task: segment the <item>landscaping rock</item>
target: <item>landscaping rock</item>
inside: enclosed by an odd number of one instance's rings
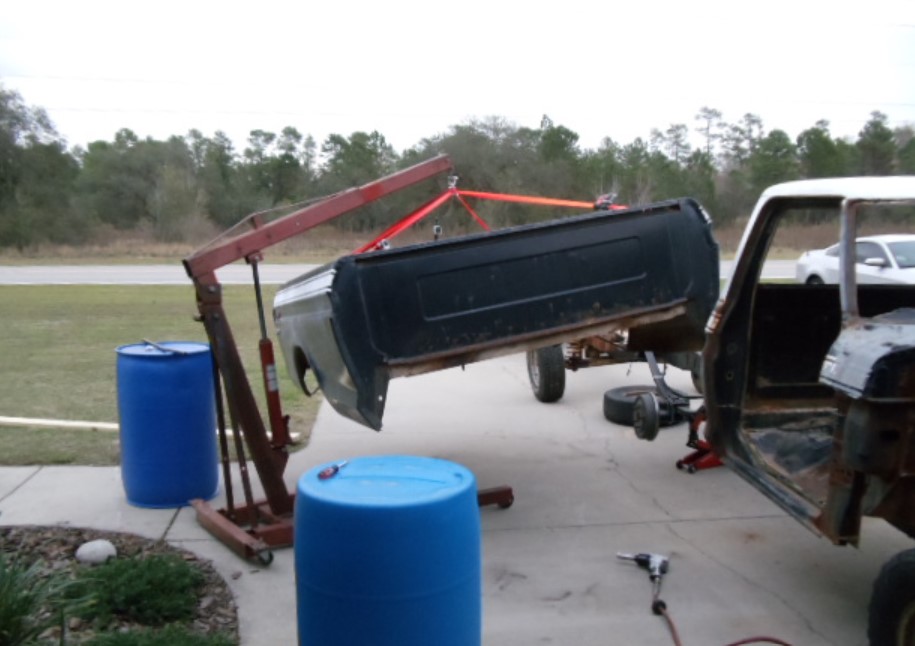
[[[78,561],[82,563],[95,564],[101,564],[117,556],[117,551],[113,543],[106,539],[97,539],[82,544],[77,550],[75,555]]]

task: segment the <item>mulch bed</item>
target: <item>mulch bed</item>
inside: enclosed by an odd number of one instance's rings
[[[208,562],[187,551],[168,544],[164,541],[150,539],[128,533],[62,526],[0,526],[0,551],[22,563],[29,565],[37,561],[42,563],[42,569],[48,573],[64,572],[75,573],[78,568],[87,566],[78,563],[75,557],[76,549],[85,542],[97,539],[108,539],[117,549],[118,557],[143,557],[160,554],[176,554],[200,570],[206,582],[198,589],[198,604],[195,617],[191,622],[192,629],[202,634],[223,633],[238,644],[238,622],[236,606],[232,593],[225,581]],[[92,624],[73,617],[68,622],[67,643],[80,644],[97,634]],[[107,631],[121,631],[143,627],[138,623],[118,619]]]

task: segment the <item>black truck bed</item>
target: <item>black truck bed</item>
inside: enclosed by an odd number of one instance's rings
[[[306,369],[313,370],[328,401],[342,414],[373,429],[380,429],[389,379],[447,368],[497,356],[616,330],[628,330],[630,349],[663,352],[698,350],[704,345],[704,326],[717,298],[719,285],[719,256],[707,216],[696,202],[685,198],[622,211],[609,211],[368,254],[347,256],[287,283],[276,293],[274,316],[287,366],[296,383],[302,384]]]

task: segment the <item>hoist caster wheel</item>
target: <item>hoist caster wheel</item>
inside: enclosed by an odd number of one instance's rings
[[[696,466],[692,464],[689,464],[687,468],[687,472],[691,474],[695,474],[698,470]]]
[[[270,550],[263,550],[255,553],[255,558],[258,563],[263,566],[268,566],[272,563],[274,559],[274,553]]]
[[[677,460],[679,461],[676,461],[675,465],[678,470],[683,470],[685,465],[684,464],[682,460]]]
[[[511,496],[506,499],[499,502],[497,506],[501,509],[507,509],[512,506],[515,498]]]

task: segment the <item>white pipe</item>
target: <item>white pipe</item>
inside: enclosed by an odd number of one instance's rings
[[[95,431],[119,431],[119,425],[115,423],[101,422],[56,420],[49,419],[27,418],[0,416],[0,426],[19,426],[53,428],[80,429]],[[293,443],[298,443],[301,439],[301,433],[292,432],[289,437]],[[227,434],[230,438],[233,434],[231,429],[227,429]]]
[[[74,421],[58,420],[31,418],[10,417],[0,416],[0,425],[11,426],[46,427],[60,428],[83,429],[98,431],[119,431],[119,425],[115,423],[82,421]]]

